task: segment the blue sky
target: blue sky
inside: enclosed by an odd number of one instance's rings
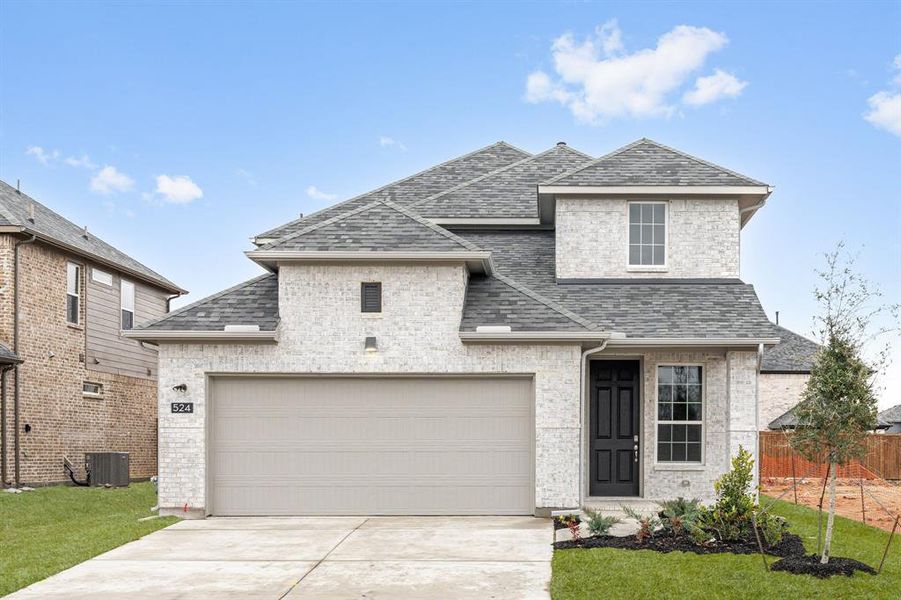
[[[811,292],[820,255],[842,239],[859,254],[858,266],[894,300],[901,298],[901,38],[901,2],[724,4],[659,3],[297,4],[269,3],[23,3],[6,0],[0,7],[0,176],[43,202],[191,290],[191,301],[257,274],[259,268],[243,256],[253,234],[500,139],[537,152],[560,140],[596,156],[641,137],[650,137],[775,185],[771,200],[743,231],[742,278],[754,284],[769,315],[779,309],[783,324],[808,334],[815,305]],[[901,353],[897,351],[883,405],[901,403]]]

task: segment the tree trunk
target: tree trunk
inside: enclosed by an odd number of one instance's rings
[[[836,490],[837,468],[835,462],[830,462],[830,493],[829,510],[823,550],[820,562],[824,564],[828,563],[832,536],[833,532],[834,521],[836,505]]]

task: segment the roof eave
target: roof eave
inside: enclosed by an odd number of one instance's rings
[[[612,339],[607,347],[738,347],[757,348],[760,344],[769,345],[774,345],[779,342],[779,338],[758,337],[742,338],[688,338],[632,338],[628,337],[623,339]]]
[[[456,251],[434,252],[399,251],[305,251],[283,250],[252,250],[245,253],[250,259],[273,271],[283,264],[327,264],[384,263],[415,264],[419,263],[440,264],[458,264],[465,263],[473,273],[490,274],[494,271],[489,251]]]
[[[127,274],[135,278],[171,293],[181,295],[187,295],[188,291],[172,283],[156,279],[92,253],[83,250],[24,226],[0,226],[0,233],[19,233],[33,236],[42,242],[59,248],[76,255],[88,258],[97,263]]]
[[[623,335],[619,332],[605,331],[521,331],[499,332],[460,331],[459,335],[462,342],[467,343],[540,343],[569,342],[573,343],[584,342],[593,342],[617,339]]]
[[[274,343],[278,341],[276,331],[263,331],[241,332],[219,331],[179,330],[128,330],[120,332],[124,338],[157,343],[163,342],[178,343]]]

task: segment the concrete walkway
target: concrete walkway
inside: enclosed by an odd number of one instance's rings
[[[181,522],[99,556],[9,596],[16,600],[35,598],[103,598],[204,599],[257,598],[261,599],[442,598],[547,599],[550,576],[552,528],[549,520],[524,517],[325,517],[321,518],[217,518]]]

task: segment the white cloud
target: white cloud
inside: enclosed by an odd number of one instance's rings
[[[676,113],[677,107],[671,98],[703,65],[708,56],[724,47],[728,42],[726,35],[707,28],[680,25],[659,37],[655,48],[642,49],[628,54],[624,48],[621,32],[615,20],[596,28],[593,36],[579,43],[570,32],[556,38],[552,46],[555,78],[542,71],[533,72],[527,78],[525,99],[529,102],[557,102],[566,107],[582,122],[595,123],[621,117],[640,118],[670,116]]]
[[[134,181],[125,174],[120,172],[113,166],[108,165],[99,170],[90,181],[90,189],[95,192],[106,195],[116,192],[124,192],[130,190],[134,185]]]
[[[698,78],[693,89],[684,94],[683,99],[685,103],[695,106],[700,106],[726,98],[736,98],[749,83],[740,80],[733,75],[717,68],[713,75]]]
[[[384,148],[395,148],[402,151],[406,151],[407,149],[405,145],[401,142],[394,139],[388,136],[380,136],[379,141],[379,145]]]
[[[46,165],[59,158],[59,151],[55,150],[49,152],[44,150],[41,146],[31,146],[26,149],[26,154],[34,157],[40,164]]]
[[[338,197],[336,194],[332,194],[326,193],[320,190],[314,185],[307,186],[306,192],[307,196],[314,200],[329,201],[334,200]]]
[[[203,190],[187,176],[177,176],[171,177],[167,175],[160,175],[156,177],[156,194],[161,197],[164,202],[179,204],[186,204],[203,197]]]
[[[97,165],[93,163],[88,155],[83,154],[79,157],[70,156],[64,159],[65,164],[77,168],[96,169]]]
[[[878,128],[884,129],[897,136],[901,136],[901,91],[896,89],[877,92],[868,99],[869,110],[863,115],[865,120]],[[901,72],[898,72],[892,79],[891,84],[896,88],[901,87]],[[901,71],[901,55],[895,55],[893,62],[894,69]]]

